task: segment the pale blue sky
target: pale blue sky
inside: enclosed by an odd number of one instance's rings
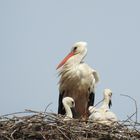
[[[80,41],[84,41],[88,42],[88,54],[85,60],[85,62],[98,71],[100,75],[100,82],[97,87],[96,94],[96,103],[102,98],[103,94],[102,93],[104,88],[110,88],[113,92],[113,105],[112,110],[118,115],[119,119],[126,119],[126,116],[134,113],[134,104],[130,99],[120,96],[120,94],[126,94],[131,96],[137,100],[139,111],[139,121],[140,119],[140,95],[139,91],[140,75],[139,76],[140,68],[140,7],[140,0],[72,0],[68,1],[64,0],[7,0],[1,0],[0,3],[0,114],[11,113],[11,112],[22,111],[25,109],[44,110],[47,105],[51,102],[53,103],[48,109],[57,112],[58,88],[57,83],[59,79],[57,76],[56,66],[70,50],[73,43]]]

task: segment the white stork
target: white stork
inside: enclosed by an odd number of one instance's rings
[[[73,99],[70,97],[64,97],[62,101],[65,111],[66,111],[66,115],[64,120],[69,120],[73,118],[73,114],[72,109],[73,108],[75,107],[75,103]]]
[[[110,89],[105,89],[104,92],[104,96],[103,103],[101,107],[97,109],[95,107],[91,106],[90,105],[89,110],[91,114],[89,117],[89,120],[94,120],[92,121],[100,123],[104,124],[109,125],[113,122],[117,122],[117,118],[115,114],[114,113],[110,111],[110,107],[112,104],[111,100],[112,92]]]
[[[63,60],[58,66],[57,69],[61,68],[59,75],[60,75],[59,88],[60,93],[59,96],[59,101],[58,114],[60,114],[64,115],[65,113],[64,106],[63,108],[62,100],[63,98],[68,96],[73,98],[75,102],[75,113],[74,118],[87,118],[89,114],[88,109],[88,107],[93,105],[94,104],[95,88],[96,85],[99,80],[99,77],[97,72],[93,69],[83,62],[83,60],[87,53],[87,43],[85,42],[78,42],[74,44],[71,51]]]

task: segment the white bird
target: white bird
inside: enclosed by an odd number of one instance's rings
[[[64,97],[62,101],[64,108],[66,112],[66,115],[64,120],[69,120],[73,118],[73,113],[71,109],[75,107],[75,103],[73,99],[70,97]]]
[[[94,122],[98,122],[104,124],[109,125],[113,122],[117,122],[117,120],[118,120],[116,115],[112,112],[110,111],[110,107],[112,104],[111,100],[112,92],[110,89],[105,89],[104,92],[104,96],[103,103],[101,107],[97,109],[95,107],[91,106],[90,105],[89,110],[91,114],[89,117],[89,120],[93,120]]]
[[[99,77],[97,72],[93,69],[83,62],[83,60],[87,53],[87,43],[85,42],[78,42],[74,44],[71,51],[63,60],[58,66],[57,69],[61,68],[59,75],[62,77],[60,77],[59,86],[59,93],[60,91],[59,97],[59,101],[58,114],[60,114],[64,115],[65,113],[65,111],[62,102],[63,97],[67,97],[68,96],[73,98],[75,102],[75,114],[74,118],[87,118],[89,114],[88,109],[88,107],[93,105],[94,103],[94,101],[95,87],[99,80]]]

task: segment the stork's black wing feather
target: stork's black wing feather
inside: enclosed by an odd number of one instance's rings
[[[88,107],[91,106],[95,105],[94,104],[95,93],[91,92],[89,96]]]
[[[58,114],[65,115],[66,112],[65,111],[62,101],[64,93],[64,92],[60,93],[59,95],[58,108]]]

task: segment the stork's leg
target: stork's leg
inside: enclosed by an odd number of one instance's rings
[[[91,92],[89,96],[88,107],[91,106],[93,106],[94,105],[95,93]]]
[[[65,111],[62,101],[64,93],[65,92],[59,94],[58,109],[58,114],[60,114],[64,115],[65,113]]]

